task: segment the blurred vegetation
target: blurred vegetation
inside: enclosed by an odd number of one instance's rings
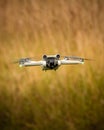
[[[0,129],[5,130],[66,130],[104,130],[104,125],[103,123],[104,119],[104,49],[104,1],[102,0],[41,0],[0,0],[0,72]],[[15,59],[23,57],[35,57],[36,60],[41,59],[43,54],[56,54],[58,53],[61,55],[75,55],[83,57],[95,59],[95,60],[90,62],[86,61],[84,65],[72,66],[67,66],[61,67],[56,71],[49,71],[45,72],[41,71],[40,67],[20,68],[16,65],[12,64]]]

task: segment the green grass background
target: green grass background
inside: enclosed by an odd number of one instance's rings
[[[103,130],[104,126],[103,122],[104,120],[104,1],[102,0],[33,0],[0,0],[0,129],[5,130]],[[18,65],[12,64],[12,61],[22,57],[33,57],[37,60],[41,59],[43,54],[75,55],[88,58],[95,59],[95,60],[90,62],[86,61],[84,65],[70,66],[64,66],[60,67],[57,71],[51,71],[43,72],[40,67],[20,68],[19,69]]]

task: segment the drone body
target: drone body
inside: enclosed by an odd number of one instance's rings
[[[48,70],[57,70],[61,65],[65,65],[78,64],[83,64],[84,62],[84,60],[88,60],[90,59],[85,59],[80,57],[72,56],[66,56],[62,59],[60,59],[60,55],[58,54],[54,55],[43,55],[42,60],[36,61],[30,59],[32,58],[24,58],[20,59],[14,63],[17,63],[18,62],[20,67],[35,66],[40,66],[43,68],[41,69],[45,71]]]

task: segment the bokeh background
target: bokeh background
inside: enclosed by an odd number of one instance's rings
[[[104,0],[0,0],[0,129],[5,130],[59,130],[104,130],[104,59]],[[64,66],[60,67],[57,71],[49,71],[43,72],[40,67],[19,68],[18,65],[11,63],[15,60],[22,57],[34,57],[36,61],[41,59],[43,54],[59,54],[63,56],[69,55],[67,56],[74,55],[94,59],[94,61],[86,61],[84,65],[70,66]]]

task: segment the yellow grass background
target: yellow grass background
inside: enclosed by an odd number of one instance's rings
[[[9,129],[33,129],[33,130],[37,129],[41,130],[46,129],[66,129],[70,130],[85,129],[100,129],[104,128],[103,122],[104,116],[103,112],[104,102],[104,94],[103,90],[104,86],[104,21],[104,1],[102,0],[57,0],[14,0],[1,0],[0,3],[0,71],[0,99],[1,103],[0,108],[0,123],[1,128],[6,130]],[[20,68],[16,65],[11,63],[15,60],[22,57],[33,57],[37,60],[41,60],[43,54],[59,54],[63,56],[70,55],[74,55],[94,59],[94,61],[86,61],[84,65],[72,66],[63,66],[59,68],[56,72],[52,71],[43,72],[40,67]],[[4,125],[6,122],[6,126]]]

